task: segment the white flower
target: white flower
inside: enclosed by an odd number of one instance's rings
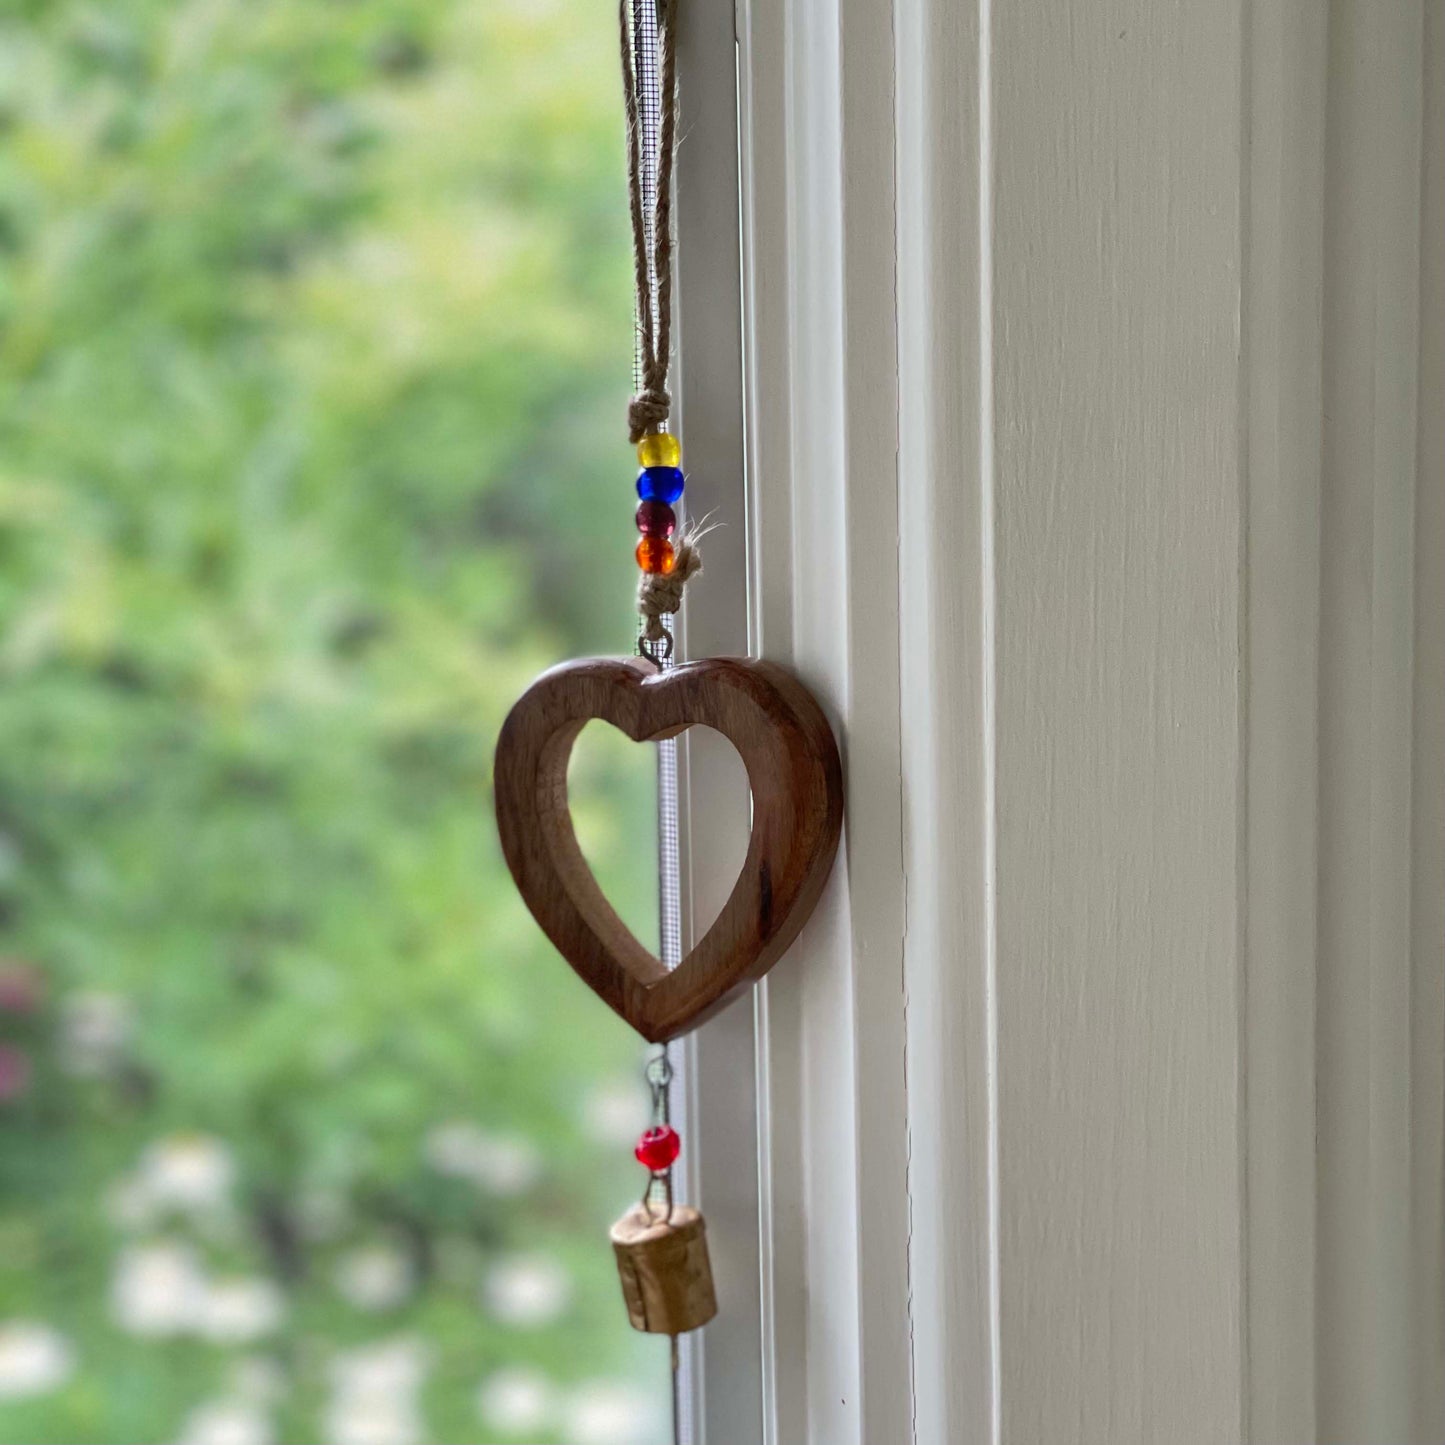
[[[485,1147],[485,1135],[477,1126],[463,1122],[452,1122],[435,1126],[428,1131],[423,1144],[423,1153],[428,1163],[438,1172],[455,1177],[469,1177],[478,1149]]]
[[[479,1187],[496,1195],[510,1197],[523,1193],[535,1184],[541,1172],[541,1156],[536,1147],[527,1140],[514,1136],[493,1136],[483,1157],[479,1159],[472,1178]]]
[[[530,1141],[515,1135],[494,1134],[466,1121],[454,1121],[433,1127],[427,1134],[424,1144],[424,1155],[434,1169],[448,1176],[467,1179],[481,1189],[500,1196],[513,1196],[524,1192],[534,1184],[541,1171],[541,1154]]]
[[[584,1101],[582,1111],[583,1124],[589,1136],[597,1142],[613,1146],[625,1146],[633,1143],[647,1123],[647,1098],[640,1086],[629,1081],[616,1080],[591,1089]]]
[[[138,1173],[138,1187],[148,1199],[160,1207],[186,1211],[204,1211],[226,1207],[229,1202],[235,1174],[235,1165],[231,1152],[222,1141],[201,1134],[178,1134],[154,1142],[142,1153]]]
[[[421,1419],[414,1405],[390,1401],[372,1402],[346,1399],[333,1402],[326,1414],[326,1439],[329,1445],[418,1445],[422,1437]]]
[[[414,1282],[410,1261],[402,1251],[392,1246],[376,1245],[356,1249],[343,1256],[337,1265],[335,1277],[336,1287],[345,1299],[356,1308],[368,1311],[382,1311],[394,1308],[403,1302],[411,1292]]]
[[[178,1445],[271,1445],[275,1438],[267,1417],[253,1405],[237,1400],[220,1400],[200,1405],[190,1413],[184,1424]]]
[[[232,1153],[222,1141],[201,1134],[176,1134],[153,1142],[142,1153],[133,1173],[120,1178],[107,1194],[106,1209],[113,1223],[122,1230],[141,1231],[161,1223],[166,1215],[182,1214],[208,1238],[226,1238],[235,1234],[239,1222],[232,1205],[232,1192],[236,1170]]]
[[[179,1335],[196,1327],[206,1300],[206,1282],[194,1251],[187,1244],[163,1241],[126,1247],[119,1256],[111,1288],[111,1308],[120,1326],[132,1334],[159,1337]]]
[[[499,1262],[487,1274],[483,1289],[484,1302],[492,1314],[502,1323],[518,1327],[539,1326],[554,1320],[565,1310],[571,1296],[571,1282],[566,1272],[558,1262],[546,1256],[513,1256]]]
[[[428,1132],[423,1143],[423,1153],[428,1163],[439,1172],[454,1177],[469,1177],[479,1150],[485,1150],[486,1134],[477,1126],[461,1120],[433,1126]]]
[[[423,1431],[416,1398],[427,1369],[426,1351],[415,1337],[404,1336],[346,1352],[333,1361],[331,1369],[333,1395],[326,1414],[326,1438],[329,1445],[418,1445]]]
[[[63,1001],[61,1008],[59,1039],[59,1056],[63,1067],[72,1074],[83,1076],[101,1075],[110,1069],[134,1033],[134,1015],[129,1001],[116,994],[94,991],[73,994]]]
[[[400,1336],[358,1348],[339,1354],[331,1364],[332,1387],[338,1396],[374,1400],[390,1399],[414,1394],[424,1379],[428,1367],[427,1353],[420,1340],[413,1336]]]
[[[0,1399],[14,1399],[47,1393],[62,1385],[72,1373],[75,1361],[73,1349],[64,1336],[47,1325],[20,1320],[0,1323]]]
[[[477,1394],[477,1410],[482,1421],[495,1430],[512,1435],[536,1432],[544,1428],[555,1409],[554,1393],[548,1379],[538,1371],[522,1368],[499,1370],[483,1382]]]
[[[650,1438],[658,1425],[656,1405],[650,1396],[637,1388],[608,1382],[598,1382],[580,1388],[569,1403],[566,1414],[567,1436],[578,1445],[634,1445],[639,1439]]]
[[[197,1320],[198,1330],[205,1338],[219,1344],[242,1344],[261,1338],[278,1328],[284,1316],[285,1303],[281,1290],[268,1279],[239,1277],[211,1283],[204,1291]]]

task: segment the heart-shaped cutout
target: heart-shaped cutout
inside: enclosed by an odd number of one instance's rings
[[[817,902],[836,852],[843,812],[841,765],[832,730],[811,694],[785,671],[767,662],[719,657],[659,672],[643,659],[593,659],[566,663],[543,674],[513,707],[500,733],[495,758],[496,813],[504,856],[529,910],[570,965],[599,996],[648,1040],[663,1043],[697,1024],[779,961]],[[567,795],[567,762],[579,731],[593,718],[608,721],[637,742],[661,740],[700,724],[718,730],[735,746],[746,768],[753,799],[752,832],[739,878],[713,925],[672,972],[628,930],[601,892],[576,840]]]

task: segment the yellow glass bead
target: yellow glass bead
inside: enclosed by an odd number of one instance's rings
[[[681,450],[679,439],[675,435],[663,432],[645,435],[637,445],[637,453],[641,465],[645,468],[658,466],[675,467],[680,466]]]
[[[663,538],[652,536],[644,536],[638,544],[635,555],[640,569],[646,573],[666,575],[673,570],[675,563],[675,553],[672,544]]]

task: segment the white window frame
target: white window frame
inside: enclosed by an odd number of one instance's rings
[[[844,314],[836,98],[839,81],[836,15],[806,7],[699,4],[681,6],[676,373],[692,508],[725,524],[707,539],[707,571],[689,591],[682,632],[687,657],[752,652],[793,667],[817,695],[853,751],[881,748],[880,766],[851,769],[848,827],[835,876],[804,936],[762,986],[687,1040],[685,1111],[696,1139],[686,1186],[706,1211],[722,1310],[714,1324],[684,1342],[685,1445],[792,1445],[803,1440],[902,1439],[890,1424],[907,1418],[909,1390],[904,1003],[899,987],[904,917],[899,766],[895,361],[892,342],[891,85],[872,97],[874,116],[858,115],[884,190],[857,203],[870,217],[867,254],[854,252],[851,288],[868,297],[881,344],[847,374],[833,322]],[[748,819],[740,772],[723,747],[690,733],[681,752],[684,940],[692,942],[692,918],[717,913],[745,847]],[[866,24],[883,43],[867,68],[892,67],[888,7],[876,7]],[[817,209],[799,208],[799,187],[821,187]],[[847,468],[837,417],[851,416]],[[861,1430],[861,1392],[878,1430]],[[856,541],[874,536],[885,546],[857,552]]]
[[[688,517],[717,523],[707,538],[705,572],[690,585],[677,631],[681,656],[746,655],[751,650],[748,498],[745,461],[739,244],[738,118],[732,11],[724,5],[688,3],[679,7],[679,156],[675,180],[676,253],[673,387],[688,476]],[[694,1147],[683,1151],[684,1193],[704,1208],[721,1312],[706,1329],[681,1338],[677,1445],[763,1445],[763,1302],[761,1297],[758,1120],[754,1001],[743,1000],[683,1041],[680,1113]],[[746,777],[723,739],[695,730],[682,736],[677,747],[682,937],[685,951],[697,941],[695,920],[715,917],[730,890],[751,827]]]
[[[679,177],[681,394],[693,503],[723,515],[685,618],[688,656],[751,650],[797,670],[835,720],[844,754],[848,808],[839,865],[812,923],[769,979],[688,1042],[689,1186],[708,1214],[723,1314],[686,1347],[694,1390],[687,1445],[952,1445],[956,1442],[1426,1440],[1445,1432],[1445,1303],[1440,1295],[1445,981],[1445,307],[1445,22],[1428,0],[1256,0],[1242,8],[1064,0],[686,0]],[[716,908],[748,826],[734,771],[702,742],[685,755],[685,920]],[[1058,637],[1081,615],[1096,629],[1072,650]]]

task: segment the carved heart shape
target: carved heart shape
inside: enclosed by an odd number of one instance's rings
[[[796,936],[818,899],[837,849],[843,810],[840,760],[830,725],[807,689],[781,669],[767,662],[722,658],[689,663],[661,673],[641,659],[568,662],[543,674],[513,707],[501,731],[495,755],[495,803],[502,849],[521,895],[543,930],[580,977],[647,1040],[663,1043],[694,1026],[774,965]],[[737,882],[714,924],[672,972],[634,937],[604,897],[577,842],[567,797],[567,764],[576,737],[593,718],[608,721],[637,742],[662,740],[697,724],[712,727],[729,739],[744,761],[752,793],[753,823],[747,853]]]

